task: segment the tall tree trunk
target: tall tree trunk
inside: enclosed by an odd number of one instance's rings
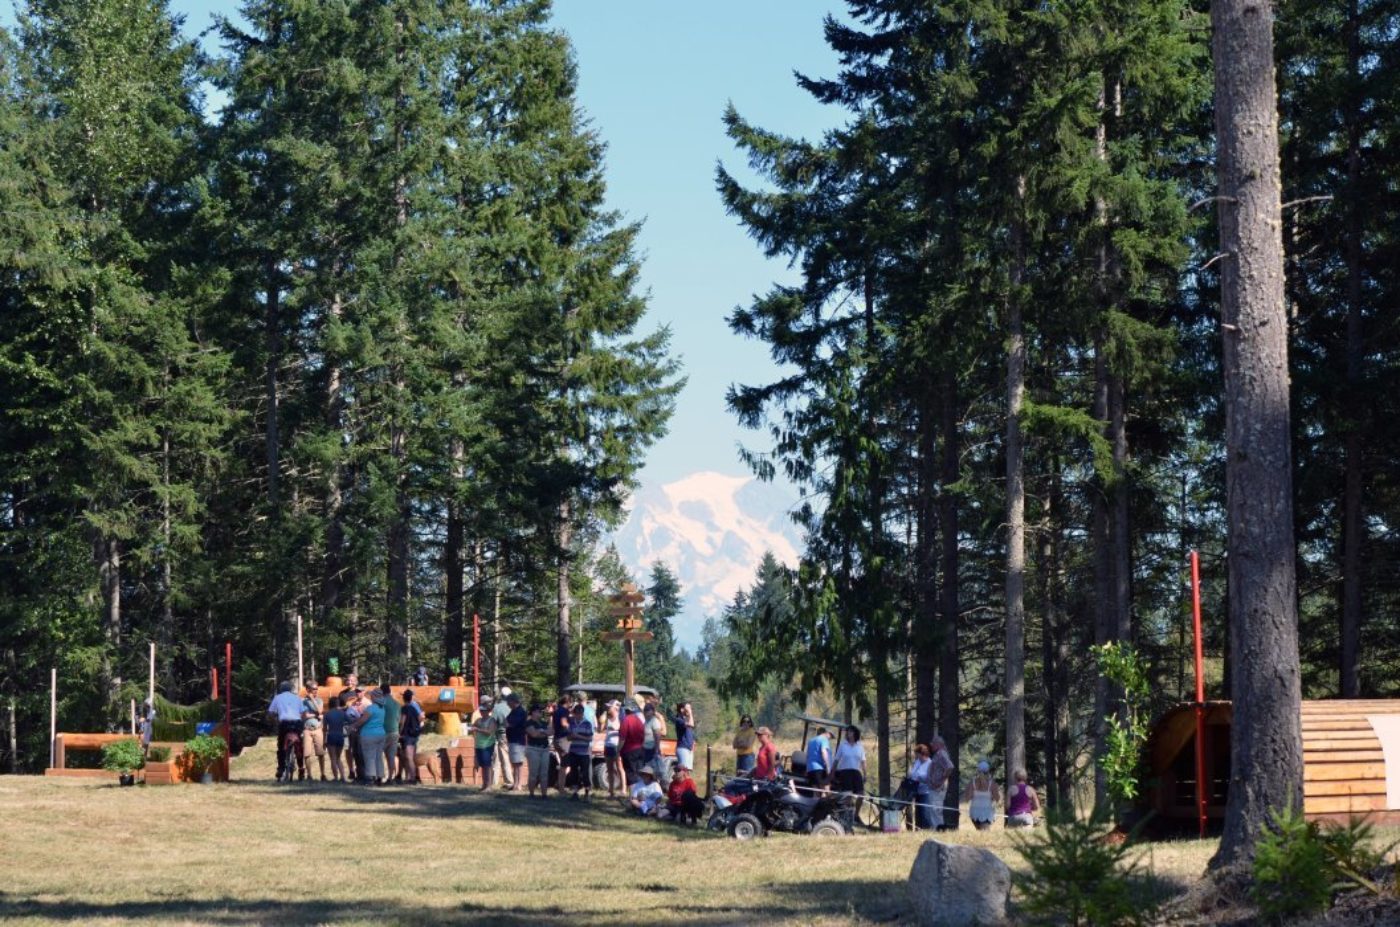
[[[385,647],[390,675],[400,679],[407,672],[410,529],[411,511],[407,488],[406,432],[401,423],[391,424],[390,453],[395,472],[395,500],[394,513],[388,529],[387,599]],[[402,390],[404,385],[400,382],[397,389]]]
[[[941,532],[941,617],[939,684],[939,732],[945,741],[953,766],[948,785],[948,796],[957,796],[960,789],[959,759],[960,743],[960,656],[959,648],[960,594],[959,576],[960,560],[958,502],[953,488],[960,479],[960,451],[958,385],[956,371],[945,370],[942,380],[941,426],[942,454],[939,501],[939,520]],[[945,812],[945,823],[956,830],[960,817],[954,800],[952,810]]]
[[[1116,623],[1113,601],[1113,563],[1107,481],[1101,477],[1091,484],[1092,503],[1091,526],[1093,545],[1093,636],[1095,645],[1101,645],[1111,640]],[[1107,716],[1111,700],[1110,683],[1100,674],[1095,674],[1094,700],[1091,721],[1095,760],[1094,768],[1095,804],[1102,805],[1107,799],[1107,781],[1099,759],[1105,755],[1107,747]],[[1101,335],[1094,343],[1094,372],[1093,415],[1096,421],[1106,422],[1108,415],[1108,381],[1106,352]]]
[[[572,513],[570,501],[566,499],[559,506],[557,527],[558,563],[556,642],[556,676],[557,687],[560,692],[569,685],[572,659],[572,641],[570,573],[572,534]]]
[[[491,679],[498,690],[504,683],[501,669],[502,605],[503,558],[504,548],[503,544],[498,546],[493,565],[493,602],[491,626]]]
[[[915,722],[915,742],[926,744],[936,731],[937,674],[939,627],[937,573],[937,496],[935,490],[938,478],[937,435],[937,401],[931,376],[920,413],[919,430],[919,489],[915,515],[915,571],[917,615],[910,637],[914,660]]]
[[[325,551],[321,582],[321,627],[328,630],[336,627],[335,617],[341,603],[345,566],[345,535],[343,519],[343,496],[345,475],[341,457],[339,437],[344,429],[344,390],[339,359],[328,351],[326,355],[325,426],[333,439],[334,457],[326,477],[324,506],[325,534]],[[343,311],[343,295],[337,291],[332,294],[327,312],[327,326],[337,324]],[[332,267],[333,275],[341,272],[338,260]],[[352,637],[351,659],[355,660]]]
[[[277,519],[280,487],[280,404],[279,375],[282,359],[282,327],[280,307],[280,287],[276,281],[277,271],[275,261],[269,259],[266,263],[265,339],[264,399],[266,410],[264,429],[267,501],[269,512],[273,518]]]
[[[1051,455],[1047,475],[1050,488],[1045,497],[1039,543],[1040,548],[1037,567],[1042,611],[1041,643],[1042,647],[1042,687],[1045,699],[1044,728],[1045,759],[1044,770],[1048,807],[1059,807],[1061,769],[1063,765],[1062,745],[1059,734],[1062,695],[1057,682],[1062,666],[1058,648],[1059,632],[1055,520],[1058,516],[1058,460]]]
[[[1345,253],[1347,282],[1345,415],[1347,420],[1344,450],[1344,486],[1342,540],[1342,581],[1340,694],[1344,698],[1360,697],[1358,662],[1362,613],[1362,574],[1364,457],[1363,452],[1364,429],[1358,419],[1364,415],[1366,400],[1362,391],[1363,334],[1362,329],[1361,115],[1360,110],[1360,28],[1358,0],[1349,0],[1347,29],[1348,97],[1346,106],[1347,152],[1347,223]]]
[[[102,605],[102,627],[104,642],[101,665],[104,703],[104,716],[109,730],[117,730],[116,723],[121,714],[121,676],[116,662],[119,658],[122,640],[121,543],[119,539],[99,534],[94,543],[94,555],[97,566]]]
[[[1112,511],[1110,529],[1110,539],[1112,554],[1113,614],[1112,639],[1129,643],[1132,639],[1131,612],[1131,537],[1125,383],[1123,376],[1109,372],[1109,434],[1112,448],[1113,476]]]
[[[891,752],[890,738],[891,728],[889,655],[887,651],[885,634],[877,632],[877,642],[873,655],[875,666],[876,709],[876,731],[879,767],[878,774],[878,795],[892,795],[890,762]]]
[[[1006,768],[1008,772],[1026,768],[1024,652],[1025,640],[1024,617],[1025,545],[1024,506],[1024,458],[1020,421],[1025,388],[1026,346],[1023,328],[1021,287],[1024,280],[1025,234],[1021,212],[1025,191],[1025,179],[1017,177],[1017,214],[1011,223],[1012,259],[1008,300],[1006,456],[1007,543],[1005,592],[1006,619],[1005,628]]]
[[[1253,858],[1255,841],[1275,809],[1302,804],[1299,666],[1291,475],[1288,350],[1282,248],[1279,160],[1271,5],[1255,0],[1215,0],[1212,7],[1221,250],[1223,364],[1225,385],[1229,603],[1231,630],[1233,721],[1231,728],[1231,776],[1223,836],[1213,867]]]
[[[465,605],[463,544],[465,539],[465,524],[462,515],[462,504],[456,491],[465,475],[463,462],[464,448],[460,438],[453,437],[450,450],[453,487],[448,497],[446,531],[443,559],[445,587],[444,660],[461,659],[464,665],[469,665],[465,652]]]
[[[161,472],[162,492],[160,501],[162,549],[160,555],[161,587],[161,617],[157,634],[159,671],[164,678],[170,678],[173,667],[174,645],[177,638],[173,606],[173,570],[171,486],[171,452],[170,430],[168,424],[163,426],[161,436]],[[164,387],[167,396],[170,387],[167,367]]]

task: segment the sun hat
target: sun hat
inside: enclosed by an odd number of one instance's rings
[[[500,691],[501,696],[504,698],[509,698],[512,694],[512,689],[508,686],[503,686]]]
[[[651,776],[652,778],[656,778],[656,773],[654,769],[649,766],[645,766],[638,770],[639,775],[647,776]]]

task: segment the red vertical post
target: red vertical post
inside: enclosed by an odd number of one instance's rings
[[[225,649],[225,697],[226,719],[225,727],[226,749],[226,762],[229,773],[225,778],[231,781],[231,714],[232,692],[231,684],[232,680],[232,647],[231,642],[226,642]]]
[[[1206,837],[1208,796],[1206,780],[1205,745],[1205,693],[1203,659],[1203,644],[1200,595],[1199,554],[1194,549],[1190,555],[1194,636],[1194,659],[1196,688],[1195,701],[1196,736],[1195,740],[1196,792],[1200,837]]]
[[[480,702],[480,624],[479,615],[474,613],[473,618],[473,673],[474,707],[479,706]]]
[[[211,700],[217,700],[219,695],[218,671],[216,665],[211,668]]]

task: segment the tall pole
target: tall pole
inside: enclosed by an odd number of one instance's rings
[[[1194,634],[1195,698],[1196,737],[1195,741],[1196,793],[1200,838],[1206,837],[1208,796],[1205,779],[1205,694],[1203,660],[1203,648],[1200,593],[1199,556],[1197,551],[1192,550],[1190,556]]]
[[[50,757],[49,767],[53,769],[55,762],[56,728],[56,699],[57,677],[56,668],[51,668],[51,687],[50,710],[51,721],[50,726]]]
[[[130,701],[130,722],[131,734],[134,735],[137,733],[137,725],[136,704],[133,697]]]
[[[151,706],[154,706],[155,660],[156,645],[153,640],[149,645],[149,665],[148,688],[148,701]]]
[[[226,761],[230,774],[227,778],[231,778],[231,735],[232,671],[232,647],[231,642],[226,642],[225,647],[225,714]]]
[[[480,705],[480,619],[478,614],[473,613],[473,673],[474,707]]]
[[[303,620],[301,615],[297,612],[296,619],[297,643],[297,660],[298,666],[297,689],[299,693],[304,685],[304,663],[303,640]]]
[[[633,701],[635,694],[634,673],[635,653],[635,641],[627,638],[624,642],[625,701]]]

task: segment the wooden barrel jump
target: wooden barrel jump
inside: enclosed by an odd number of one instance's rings
[[[1400,824],[1400,700],[1307,700],[1300,705],[1304,764],[1304,813],[1309,819],[1342,821],[1360,815],[1377,824]],[[1195,708],[1189,703],[1171,708],[1153,725],[1145,750],[1149,772],[1144,801],[1165,823],[1190,826],[1196,823]],[[1209,702],[1205,709],[1205,758],[1208,818],[1223,819],[1230,779],[1230,728],[1233,713],[1230,702]]]

